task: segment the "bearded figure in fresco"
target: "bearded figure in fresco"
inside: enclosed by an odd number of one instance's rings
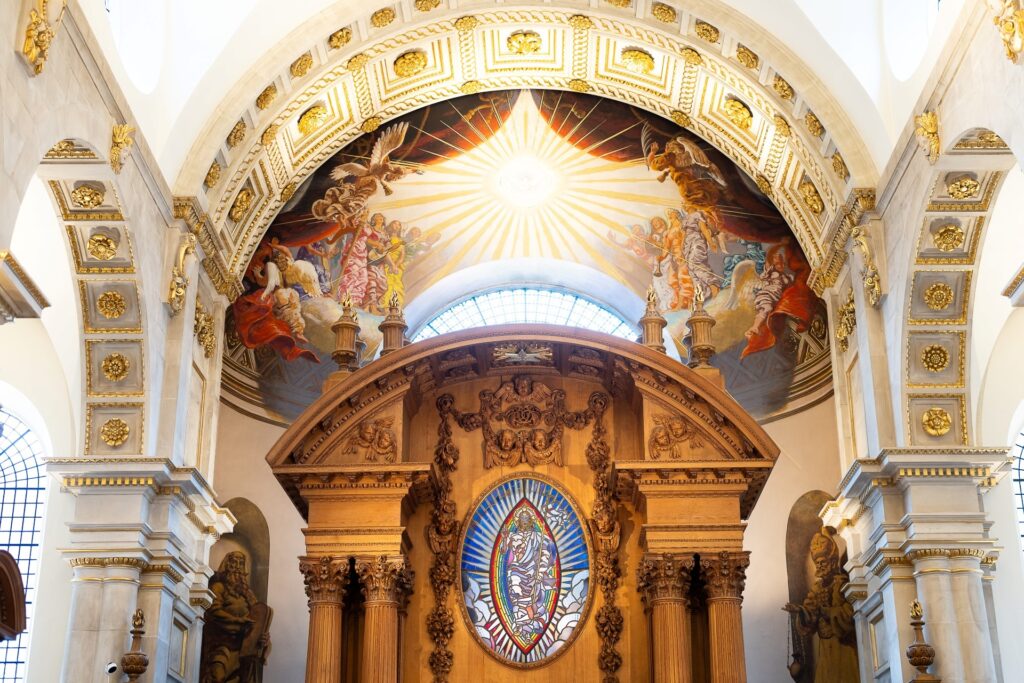
[[[814,641],[814,675],[812,679],[815,683],[859,683],[859,674],[852,606],[843,595],[843,591],[849,580],[845,572],[840,565],[840,551],[831,535],[824,528],[815,534],[810,543],[810,554],[815,567],[815,578],[812,586],[801,604],[787,603],[783,609],[790,613],[794,629],[801,636]]]
[[[250,588],[246,555],[235,550],[226,555],[208,584],[215,597],[205,614],[200,672],[200,683],[262,683],[263,669],[270,651],[269,629],[273,612],[265,603],[260,602]]]
[[[515,516],[515,528],[505,538],[498,550],[506,559],[504,578],[511,603],[512,629],[525,641],[530,642],[546,630],[548,613],[547,602],[558,589],[555,567],[556,550],[553,541],[539,529],[539,521],[531,509],[523,508]]]

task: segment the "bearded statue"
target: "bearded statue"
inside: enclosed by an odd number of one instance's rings
[[[224,557],[217,572],[211,578],[209,586],[214,595],[212,605],[206,610],[203,634],[200,675],[200,683],[262,683],[263,669],[270,651],[269,629],[273,612],[271,608],[258,600],[250,588],[246,554],[234,550]]]
[[[803,672],[790,667],[794,680],[806,680],[818,683],[859,683],[859,672],[852,606],[842,592],[850,580],[841,565],[840,551],[829,528],[823,528],[811,538],[809,550],[815,569],[815,577],[812,585],[801,604],[787,603],[783,609],[791,614],[792,624],[796,633],[813,642],[813,677],[805,677]]]

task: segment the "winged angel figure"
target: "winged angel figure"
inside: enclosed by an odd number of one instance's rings
[[[359,223],[359,218],[366,213],[368,200],[375,195],[380,188],[388,196],[394,192],[389,184],[401,179],[411,172],[421,172],[391,161],[390,154],[403,145],[409,126],[407,121],[388,126],[375,142],[367,163],[351,162],[341,164],[332,169],[330,176],[338,184],[328,189],[323,198],[313,203],[312,212],[318,219],[336,221],[345,233],[345,227],[354,232]]]
[[[715,163],[711,161],[705,153],[697,144],[683,136],[677,136],[667,142],[664,151],[660,151],[659,144],[653,140],[653,132],[646,122],[641,131],[641,145],[645,153],[647,166],[652,170],[660,172],[658,181],[663,182],[670,177],[683,192],[687,183],[699,180],[710,180],[725,188],[726,182],[721,171]]]

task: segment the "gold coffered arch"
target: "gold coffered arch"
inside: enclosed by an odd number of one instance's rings
[[[296,53],[273,79],[253,89],[245,110],[225,114],[194,147],[184,177],[200,178],[195,198],[178,198],[178,214],[187,220],[210,256],[204,264],[220,290],[232,298],[240,291],[240,279],[264,231],[296,188],[318,167],[352,140],[415,108],[465,94],[511,88],[562,89],[588,93],[628,103],[682,124],[729,156],[769,194],[793,230],[816,274],[814,285],[820,291],[842,260],[841,242],[864,208],[856,187],[874,185],[875,173],[862,143],[842,116],[835,122],[816,112],[838,111],[814,82],[807,83],[806,100],[800,79],[789,80],[756,53],[757,44],[690,13],[607,8],[579,10],[526,7],[472,12],[417,1],[401,13],[421,23],[406,22],[398,33],[380,12],[323,33],[317,42]]]

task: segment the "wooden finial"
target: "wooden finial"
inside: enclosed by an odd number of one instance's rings
[[[925,622],[923,616],[923,608],[916,598],[911,604],[910,612],[911,624],[915,633],[915,641],[908,646],[906,653],[909,663],[917,669],[919,673],[912,679],[911,683],[939,683],[941,679],[927,672],[928,667],[934,663],[936,653],[933,647],[924,640],[923,629]]]
[[[388,305],[388,313],[378,327],[382,335],[382,341],[381,356],[385,355],[402,347],[404,340],[405,332],[408,328],[404,318],[399,297],[397,291],[392,293]]]
[[[657,294],[652,284],[647,290],[646,299],[646,307],[644,315],[639,321],[641,328],[641,344],[662,353],[667,352],[663,342],[664,335],[663,331],[668,323],[660,312]]]
[[[141,649],[141,637],[145,634],[145,618],[142,609],[136,609],[133,615],[131,632],[132,639],[130,650],[121,657],[121,671],[127,675],[130,682],[136,681],[146,673],[149,663],[148,656]]]

